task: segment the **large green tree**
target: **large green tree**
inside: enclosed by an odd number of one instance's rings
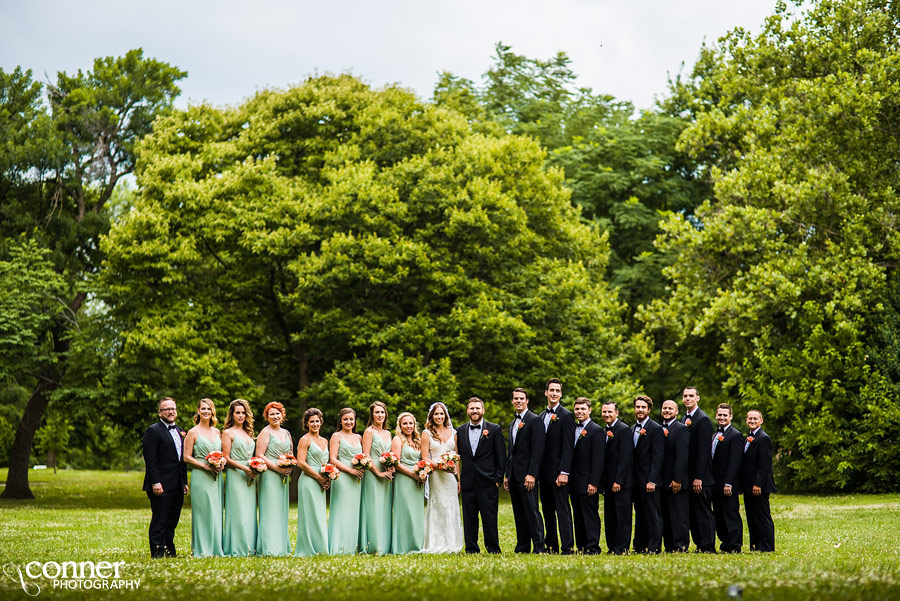
[[[165,63],[144,57],[139,49],[122,56],[97,59],[90,71],[69,75],[61,71],[54,84],[45,87],[33,80],[30,71],[0,72],[0,227],[0,260],[16,265],[26,261],[40,268],[17,288],[23,303],[34,295],[41,296],[40,310],[23,322],[16,342],[17,348],[31,345],[31,352],[20,354],[2,370],[3,386],[30,390],[9,454],[10,466],[3,497],[32,498],[28,482],[28,468],[34,439],[51,398],[63,387],[73,335],[79,330],[79,321],[89,294],[88,280],[100,267],[99,236],[109,228],[108,204],[120,180],[134,170],[134,144],[149,131],[154,117],[169,106],[179,90],[175,84],[185,73]],[[55,277],[36,280],[49,264]],[[3,327],[21,312],[6,314]],[[7,331],[0,332],[0,338],[8,341]],[[5,277],[19,277],[11,272]]]
[[[132,210],[115,225],[101,245],[108,259],[101,281],[113,316],[122,327],[123,348],[118,364],[143,366],[143,377],[128,390],[134,402],[146,406],[165,391],[191,399],[208,395],[224,401],[241,395],[260,405],[269,400],[284,400],[291,409],[314,405],[332,414],[343,405],[363,409],[375,399],[423,417],[429,403],[444,400],[457,415],[470,394],[484,396],[493,417],[508,409],[509,391],[518,384],[542,391],[543,379],[555,374],[580,393],[615,397],[634,391],[620,303],[603,278],[609,247],[598,229],[580,222],[558,171],[544,169],[544,151],[523,137],[477,133],[460,113],[422,103],[402,88],[372,89],[349,76],[314,78],[286,91],[264,91],[233,110],[197,105],[164,118],[140,147],[137,175],[141,190]]]
[[[782,2],[757,36],[736,29],[713,47],[705,48],[690,78],[676,82],[668,105],[694,121],[681,137],[680,145],[707,166],[715,184],[715,198],[698,209],[694,220],[674,215],[666,225],[660,247],[678,258],[666,272],[672,286],[671,298],[655,301],[643,316],[650,332],[666,344],[671,358],[683,354],[708,357],[705,383],[712,402],[732,400],[742,409],[761,408],[776,441],[783,482],[794,486],[827,489],[898,490],[900,469],[895,459],[900,449],[895,433],[900,423],[896,353],[898,334],[898,295],[900,152],[900,6],[880,0],[821,0],[796,13]]]

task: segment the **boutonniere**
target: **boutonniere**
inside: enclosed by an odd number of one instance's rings
[[[664,437],[668,437],[669,431],[670,430],[666,427],[663,428],[664,433]]]
[[[488,429],[484,428],[482,432],[481,438],[486,438],[488,437],[490,433]]]
[[[685,421],[685,425],[689,427],[691,426],[692,422],[691,418],[687,418]]]
[[[587,432],[586,427],[584,430],[583,428],[580,434],[580,437],[583,438],[587,436]]]
[[[646,435],[646,430],[643,428],[641,428],[639,433],[641,437]]]
[[[184,439],[186,435],[186,432],[182,430],[179,432],[181,438]]]
[[[524,426],[524,422],[522,421],[520,421],[517,427],[519,430],[523,428]]]
[[[716,437],[718,441],[722,442],[723,440],[724,442],[724,435],[722,434],[718,434]]]
[[[748,443],[752,443],[755,440],[753,436],[748,436],[746,440]]]
[[[606,432],[606,436],[609,438],[614,438],[614,434],[611,430]]]
[[[550,422],[554,422],[557,421],[558,417],[554,412],[550,417]]]

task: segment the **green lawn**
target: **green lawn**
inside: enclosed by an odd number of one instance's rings
[[[614,597],[618,599],[725,599],[727,586],[737,583],[744,588],[743,599],[900,599],[900,497],[893,495],[803,496],[779,495],[772,497],[778,552],[770,554],[597,557],[517,556],[511,552],[514,538],[511,508],[504,498],[500,510],[502,555],[352,557],[304,559],[284,558],[220,558],[194,559],[190,557],[190,509],[185,507],[176,540],[181,558],[150,561],[146,539],[150,505],[141,489],[141,472],[37,472],[31,473],[36,500],[29,502],[0,500],[0,564],[22,566],[31,561],[125,561],[122,578],[140,579],[139,591],[58,590],[47,580],[40,578],[41,596],[72,598],[140,597],[161,601],[199,595],[205,598],[303,598],[420,600],[485,599],[543,599],[551,596],[561,601]],[[18,583],[5,575],[0,576],[0,599],[27,598]],[[295,533],[297,512],[292,506],[291,527]],[[0,481],[6,480],[5,470],[0,470]]]

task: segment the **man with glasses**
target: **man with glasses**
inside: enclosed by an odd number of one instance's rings
[[[176,403],[171,397],[165,397],[158,404],[159,419],[145,431],[143,438],[143,455],[146,467],[143,488],[150,500],[152,515],[149,530],[150,557],[157,558],[166,556],[175,557],[174,533],[178,523],[185,496],[188,492],[186,466],[183,460],[183,439],[185,434],[175,423],[177,415]]]

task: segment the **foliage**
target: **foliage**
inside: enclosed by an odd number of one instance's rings
[[[456,412],[473,393],[488,399],[490,412],[505,410],[511,388],[523,384],[542,393],[544,378],[555,375],[588,394],[624,394],[636,386],[626,367],[628,348],[615,295],[604,283],[607,243],[595,228],[581,224],[556,171],[543,170],[544,153],[527,138],[476,134],[458,113],[418,102],[409,92],[394,88],[374,91],[350,76],[315,78],[286,91],[263,91],[235,110],[196,106],[163,119],[141,145],[137,176],[142,190],[133,207],[102,242],[109,261],[101,281],[124,341],[119,367],[139,366],[143,371],[123,393],[148,409],[163,391],[182,397],[247,398],[260,406],[269,400],[287,401],[291,407],[314,405],[331,412],[348,405],[362,412],[375,399],[423,417],[430,402],[443,400]]]
[[[693,122],[681,136],[680,145],[706,164],[715,182],[715,199],[697,209],[695,220],[674,214],[665,225],[659,247],[677,258],[665,272],[672,285],[671,297],[655,301],[643,316],[651,333],[669,344],[672,354],[709,356],[705,381],[716,400],[734,399],[742,409],[761,408],[781,450],[782,481],[789,485],[825,489],[897,490],[900,472],[892,459],[900,450],[894,432],[900,424],[895,358],[887,360],[886,351],[896,346],[898,233],[898,155],[900,144],[896,128],[900,107],[900,8],[890,2],[821,0],[797,15],[782,3],[757,37],[737,29],[703,52],[690,80],[675,82],[670,107],[691,116]]]
[[[513,554],[515,539],[512,510],[506,494],[501,494],[499,517],[501,555],[431,555],[318,557],[314,558],[190,558],[191,512],[187,502],[175,535],[179,558],[151,561],[145,540],[150,513],[146,495],[140,489],[142,473],[74,471],[39,472],[34,476],[44,494],[32,503],[1,500],[0,545],[4,550],[4,562],[21,567],[29,561],[123,561],[122,578],[141,580],[139,591],[103,591],[104,598],[148,596],[165,601],[201,594],[211,598],[273,599],[292,596],[301,587],[307,597],[396,599],[400,589],[410,598],[497,599],[545,599],[562,595],[568,600],[595,599],[600,595],[629,600],[686,598],[704,600],[724,599],[729,585],[741,585],[745,598],[783,600],[840,600],[895,599],[900,597],[900,535],[895,525],[898,504],[896,495],[808,496],[773,495],[772,504],[777,540],[776,553],[744,553],[739,555],[667,554],[656,556],[576,556]],[[86,597],[85,590],[53,589],[51,580],[38,578],[43,594],[63,599]],[[28,599],[16,580],[4,578],[0,580],[0,595],[5,599]],[[289,535],[292,543],[296,534],[297,510],[290,506]],[[691,577],[647,577],[651,575],[687,574]]]

